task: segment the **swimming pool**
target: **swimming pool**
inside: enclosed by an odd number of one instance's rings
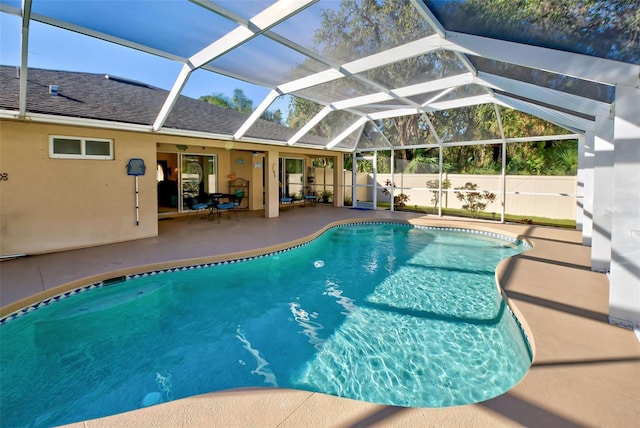
[[[288,251],[246,261],[145,276],[89,290],[55,302],[2,325],[0,409],[5,426],[49,426],[115,414],[153,403],[159,398],[165,401],[223,389],[246,386],[275,386],[310,390],[372,402],[417,407],[441,407],[482,401],[507,391],[523,377],[531,362],[530,350],[521,329],[497,290],[493,273],[498,262],[527,248],[505,237],[395,224],[361,224],[333,228],[310,243]]]

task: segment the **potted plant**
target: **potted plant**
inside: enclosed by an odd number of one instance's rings
[[[334,195],[333,194],[332,190],[328,189],[324,189],[320,194],[320,196],[322,200],[324,203],[328,203],[330,198]]]

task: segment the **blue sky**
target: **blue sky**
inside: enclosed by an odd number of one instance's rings
[[[143,82],[167,90],[171,88],[181,68],[181,64],[128,48],[47,25],[32,21],[30,29],[29,50],[29,67],[86,72],[102,74],[110,74]],[[268,93],[268,89],[198,69],[191,76],[181,94],[194,98],[219,92],[231,97],[234,88],[241,88],[256,108]],[[0,13],[0,65],[20,65],[20,18],[9,14]],[[280,102],[279,108],[285,112],[287,106]]]

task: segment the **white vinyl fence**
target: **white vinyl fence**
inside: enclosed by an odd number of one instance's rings
[[[572,220],[576,220],[576,200],[577,180],[576,176],[529,176],[514,175],[505,177],[505,214],[527,217],[531,216]],[[447,174],[442,176],[451,182],[451,186],[443,195],[442,200],[443,208],[462,208],[463,202],[459,201],[454,192],[454,188],[463,186],[468,182],[477,184],[480,191],[488,191],[496,195],[495,201],[487,206],[484,212],[495,213],[500,218],[502,198],[501,175],[481,175]],[[427,189],[427,181],[438,180],[438,174],[394,174],[395,195],[403,193],[409,196],[408,206],[434,207],[434,191]],[[391,174],[378,174],[375,185],[371,174],[357,173],[357,201],[362,202],[372,202],[374,190],[378,202],[390,202],[390,196],[384,194],[385,181],[391,180]],[[332,188],[333,171],[329,169],[316,168],[316,189],[318,193],[324,188]],[[352,177],[350,171],[344,171],[345,198],[351,198]]]

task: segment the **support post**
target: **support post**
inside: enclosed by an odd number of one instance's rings
[[[583,245],[588,246],[592,246],[593,220],[594,166],[594,144],[595,136],[593,132],[587,131],[583,137],[579,139],[579,152],[577,182],[577,206],[576,225],[577,229],[582,231],[582,237]]]
[[[614,129],[614,144],[615,150],[613,174],[613,210],[611,228],[611,260],[609,314],[610,322],[629,328],[640,328],[640,175],[638,171],[640,164],[640,94],[640,88],[617,85],[616,94]]]
[[[353,207],[357,207],[357,186],[356,188],[357,180],[357,156],[355,150],[352,154],[352,205]]]
[[[597,116],[596,121],[594,168],[593,207],[593,232],[591,252],[591,270],[599,272],[608,272],[610,268],[611,252],[611,230],[613,195],[613,177],[614,147],[613,143],[614,135],[614,122],[610,116]]]
[[[506,140],[503,138],[501,145],[501,181],[501,203],[500,222],[505,224],[506,200],[506,181],[507,149]]]
[[[333,203],[335,207],[344,207],[344,154],[337,154],[334,159],[333,179],[334,185],[334,192]]]
[[[265,218],[273,218],[279,216],[280,195],[279,178],[279,151],[275,150],[269,150],[264,153],[266,158],[265,165],[268,171],[265,171],[266,190],[267,196],[266,200],[265,213]]]
[[[443,185],[443,149],[442,145],[439,145],[438,150],[439,173],[438,188],[438,217],[442,217]]]

